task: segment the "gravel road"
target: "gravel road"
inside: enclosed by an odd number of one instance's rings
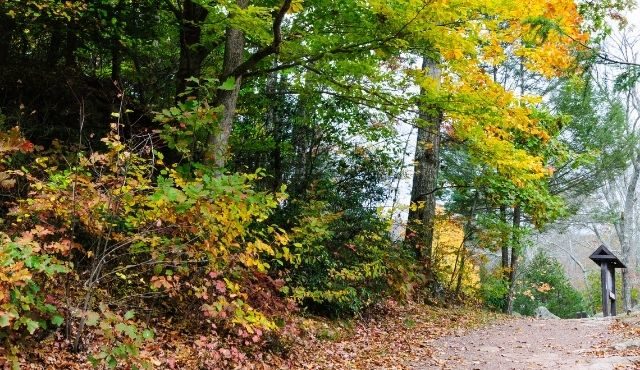
[[[540,320],[521,318],[504,322],[488,327],[464,333],[459,333],[434,340],[431,344],[436,349],[435,358],[427,362],[414,364],[413,369],[477,369],[482,370],[527,369],[639,369],[640,363],[638,357],[616,355],[609,350],[612,344],[621,339],[611,334],[608,328],[611,323],[611,318],[569,319],[558,319]]]

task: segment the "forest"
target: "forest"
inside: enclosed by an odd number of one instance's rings
[[[532,316],[541,304],[563,319],[600,311],[598,277],[585,256],[602,243],[617,253],[626,265],[620,280],[620,313],[638,304],[638,182],[640,178],[640,36],[632,22],[634,3],[623,0],[0,0],[0,366],[13,369],[101,368],[148,369],[302,368],[307,358],[297,352],[306,334],[337,341],[332,325],[347,326],[413,309],[434,310],[437,320],[480,321],[491,312]],[[403,331],[423,324],[417,319],[402,319]],[[569,265],[581,268],[574,279],[567,271]],[[582,242],[584,254],[573,248]]]

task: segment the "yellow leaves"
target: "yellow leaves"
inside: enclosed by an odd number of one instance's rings
[[[452,281],[452,276],[457,273],[460,273],[459,269],[461,265],[460,260],[464,253],[466,261],[462,272],[461,289],[467,293],[474,293],[478,286],[479,282],[479,268],[473,262],[466,253],[469,253],[463,248],[464,238],[464,233],[461,221],[455,219],[451,216],[444,215],[442,209],[438,209],[435,224],[435,232],[434,236],[433,253],[437,257],[433,259],[438,262],[436,269],[441,281]]]
[[[443,50],[442,55],[445,59],[450,60],[461,59],[464,55],[463,51],[459,48],[454,47],[454,48]]]
[[[406,28],[413,41],[428,45],[430,52],[439,55],[442,80],[433,80],[414,70],[406,72],[420,88],[423,101],[451,102],[441,103],[451,135],[469,145],[475,159],[502,174],[520,187],[549,175],[550,171],[544,167],[540,156],[525,145],[530,141],[549,142],[550,135],[531,114],[540,101],[540,97],[516,96],[495,82],[486,69],[486,65],[498,66],[507,59],[507,54],[520,58],[526,69],[550,78],[560,76],[573,68],[575,51],[588,38],[581,30],[581,20],[574,0],[459,0],[440,0],[427,3],[404,1],[399,5],[380,0],[368,2],[373,10],[400,26],[408,19],[413,20]]]
[[[482,58],[487,62],[495,66],[505,61],[506,57],[504,49],[496,39],[491,39],[488,44],[482,48]]]
[[[293,13],[297,13],[303,10],[303,1],[305,0],[293,0],[291,3],[288,13],[293,14]]]
[[[30,271],[25,267],[24,261],[19,261],[15,263],[8,266],[3,266],[0,270],[0,284],[6,283],[13,286],[24,286],[28,281],[32,279],[32,275]]]
[[[469,68],[465,70],[455,70],[458,74],[457,79],[447,75],[443,80],[442,89],[449,92],[454,103],[444,106],[446,117],[451,125],[451,135],[457,140],[466,142],[475,162],[493,169],[521,188],[531,181],[536,181],[550,174],[543,164],[543,160],[540,154],[527,148],[524,144],[530,141],[542,143],[548,142],[550,135],[532,115],[532,108],[540,101],[540,97],[526,96],[516,96],[513,92],[507,91],[480,68]]]

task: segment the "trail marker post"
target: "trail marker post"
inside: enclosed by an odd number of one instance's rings
[[[590,259],[600,266],[601,272],[602,304],[603,316],[616,316],[616,305],[615,268],[626,268],[626,266],[610,251],[603,245],[601,245],[590,255]]]

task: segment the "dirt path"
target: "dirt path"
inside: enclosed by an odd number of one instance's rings
[[[621,339],[609,332],[611,319],[598,319],[546,320],[518,319],[500,323],[492,326],[462,334],[451,335],[434,340],[431,344],[436,349],[433,360],[415,365],[413,369],[485,369],[489,370],[510,369],[626,369],[640,368],[637,357],[623,357],[610,350],[611,343]]]

